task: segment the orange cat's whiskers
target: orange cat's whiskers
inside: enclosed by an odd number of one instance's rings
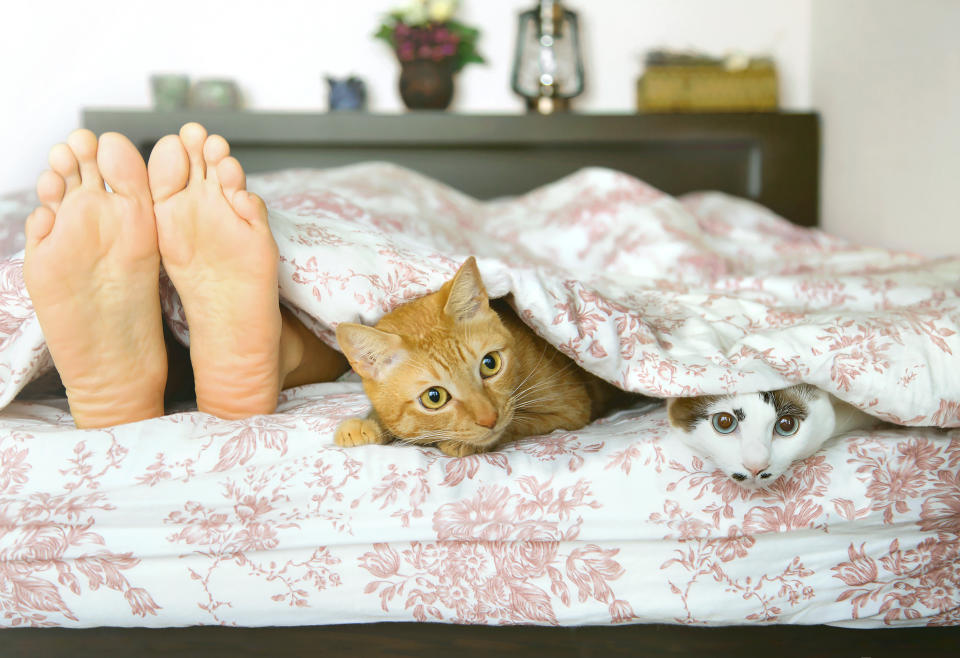
[[[525,388],[515,395],[510,397],[520,401],[542,389],[547,388],[551,388],[577,386],[576,382],[564,381],[556,384],[556,381],[565,375],[571,368],[575,367],[575,363],[571,362],[564,367],[548,376]]]
[[[567,388],[571,386],[576,386],[575,384],[566,382],[555,382],[554,379],[546,380],[537,385],[529,387],[512,397],[517,400],[523,400],[545,389]]]
[[[539,429],[539,425],[542,419],[538,414],[528,414],[520,412],[516,414],[513,419],[513,422]],[[534,430],[534,435],[540,433]]]
[[[407,362],[411,365],[421,370],[424,374],[428,374],[432,373],[432,369],[426,360],[420,357],[412,355],[407,355]]]
[[[520,387],[523,386],[538,369],[542,361],[547,349],[548,344],[544,341],[543,347],[541,353],[537,362],[524,379],[511,391],[510,396],[511,397],[515,394]]]
[[[555,395],[549,395],[514,403],[512,407],[516,410],[534,406],[542,402],[559,400],[563,399],[563,396]]]
[[[448,430],[438,430],[436,431],[421,434],[410,437],[397,437],[397,440],[408,445],[421,445],[427,443],[432,443],[443,440],[455,440],[454,433]]]

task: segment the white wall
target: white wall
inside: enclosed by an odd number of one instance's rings
[[[822,113],[824,132],[822,220],[826,230],[861,241],[934,254],[960,252],[960,130],[960,0],[568,0],[582,18],[588,88],[575,107],[590,112],[631,112],[634,108],[634,85],[643,51],[653,47],[693,47],[716,53],[737,49],[774,54],[780,67],[782,104],[789,109],[816,109]],[[4,37],[0,41],[0,193],[30,186],[45,165],[47,149],[79,124],[80,109],[86,106],[149,106],[148,75],[158,71],[186,72],[194,77],[227,76],[240,80],[252,109],[325,110],[323,74],[359,74],[368,82],[373,112],[403,111],[396,90],[397,65],[386,47],[370,38],[381,15],[402,0],[156,0],[89,0],[81,3],[24,2],[4,7]],[[468,67],[460,76],[453,110],[464,112],[520,112],[524,104],[508,88],[517,12],[534,4],[533,0],[464,0],[460,18],[483,29],[481,47],[489,65]]]
[[[822,223],[826,230],[858,241],[934,255],[960,252],[960,2],[953,0],[813,0],[813,105],[821,112],[824,132]]]
[[[396,90],[397,66],[387,47],[371,38],[381,15],[405,0],[86,0],[82,2],[6,2],[3,12],[4,33],[0,45],[0,193],[30,185],[45,166],[48,148],[78,126],[80,109],[87,106],[146,106],[150,103],[147,79],[151,72],[185,72],[194,77],[232,77],[240,80],[252,109],[323,110],[326,102],[320,74],[358,74],[367,80],[371,98],[370,109],[381,113],[403,111]],[[643,51],[657,46],[693,47],[719,54],[733,49],[774,54],[781,68],[783,105],[802,110],[810,107],[810,0],[570,0],[569,6],[579,12],[584,33],[587,92],[576,104],[578,110],[596,112],[632,112],[635,104],[634,90]],[[534,0],[462,0],[461,19],[482,28],[480,47],[490,64],[469,67],[460,75],[453,110],[464,112],[520,112],[524,103],[508,90],[517,12],[534,6]]]

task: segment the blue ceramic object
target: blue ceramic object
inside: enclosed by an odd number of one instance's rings
[[[365,109],[366,103],[366,91],[364,82],[355,76],[344,79],[337,79],[327,76],[326,79],[329,86],[328,95],[330,111],[346,110],[351,111],[361,111]]]

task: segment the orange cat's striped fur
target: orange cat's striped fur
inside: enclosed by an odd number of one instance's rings
[[[502,300],[489,301],[475,261],[471,256],[439,291],[407,303],[383,317],[375,328],[349,323],[341,324],[336,331],[339,344],[354,370],[359,374],[374,409],[367,418],[346,420],[336,429],[335,442],[344,447],[396,440],[414,444],[434,444],[447,455],[462,456],[492,450],[506,442],[559,429],[576,430],[631,396],[589,374],[532,332]]]

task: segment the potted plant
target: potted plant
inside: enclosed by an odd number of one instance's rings
[[[470,62],[484,62],[476,47],[479,31],[451,19],[458,7],[458,0],[411,0],[407,6],[389,13],[374,36],[388,43],[394,51],[401,66],[399,85],[401,98],[409,109],[445,109],[450,104],[454,89],[453,76]]]

